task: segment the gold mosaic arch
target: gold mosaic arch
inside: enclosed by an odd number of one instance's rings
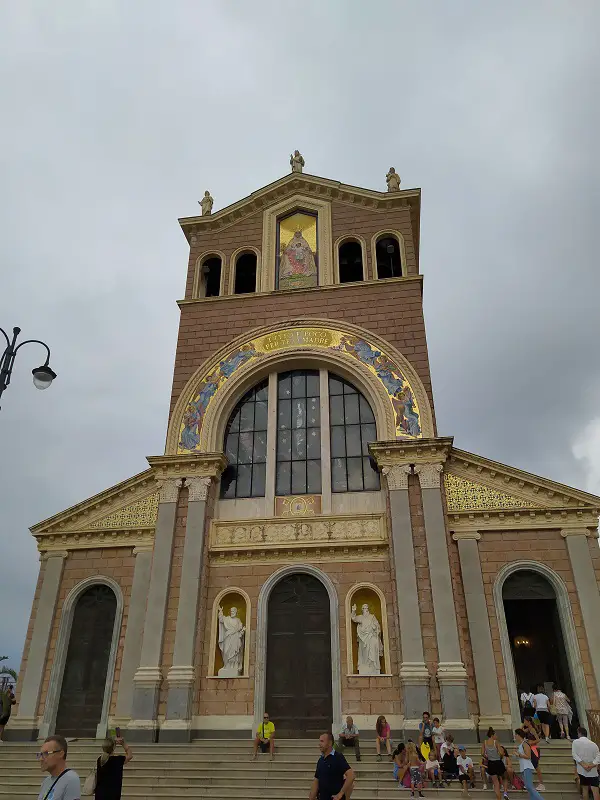
[[[203,364],[188,381],[178,400],[171,417],[167,439],[166,454],[212,452],[221,449],[223,432],[228,416],[240,396],[275,367],[289,369],[299,364],[328,366],[353,382],[372,404],[380,439],[405,438],[411,440],[434,435],[431,410],[425,390],[418,376],[408,361],[391,346],[358,326],[318,319],[301,319],[255,329],[240,337]]]

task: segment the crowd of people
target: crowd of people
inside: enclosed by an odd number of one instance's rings
[[[529,717],[537,719],[541,726],[544,740],[548,743],[550,739],[553,720],[556,719],[560,737],[572,741],[570,734],[570,727],[573,717],[573,713],[570,703],[570,699],[560,688],[557,684],[553,684],[552,694],[548,696],[543,685],[536,686],[534,691],[523,690],[520,695],[521,715],[522,721]]]

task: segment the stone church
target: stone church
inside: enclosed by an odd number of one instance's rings
[[[184,741],[204,737],[250,737],[267,709],[281,737],[313,737],[350,715],[366,733],[384,713],[396,738],[414,731],[424,710],[430,710],[464,741],[475,741],[490,724],[505,735],[519,720],[518,692],[536,683],[557,683],[572,698],[576,719],[585,722],[587,709],[600,707],[600,567],[597,527],[600,498],[463,450],[437,430],[425,332],[420,265],[420,189],[403,189],[392,167],[380,192],[306,174],[302,155],[294,153],[289,174],[219,211],[206,191],[200,215],[179,220],[189,251],[164,455],[150,455],[142,472],[32,527],[42,557],[13,715],[6,738],[28,740],[54,733],[94,738],[119,725],[131,741]]]

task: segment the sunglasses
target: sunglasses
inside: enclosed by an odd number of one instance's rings
[[[44,759],[51,755],[63,752],[61,748],[56,750],[47,751],[43,751],[36,753],[36,758],[39,760]]]

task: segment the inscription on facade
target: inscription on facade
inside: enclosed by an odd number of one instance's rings
[[[262,348],[267,352],[298,346],[307,346],[330,347],[333,343],[333,337],[331,332],[325,329],[313,328],[299,328],[286,330],[267,335],[262,340]]]

